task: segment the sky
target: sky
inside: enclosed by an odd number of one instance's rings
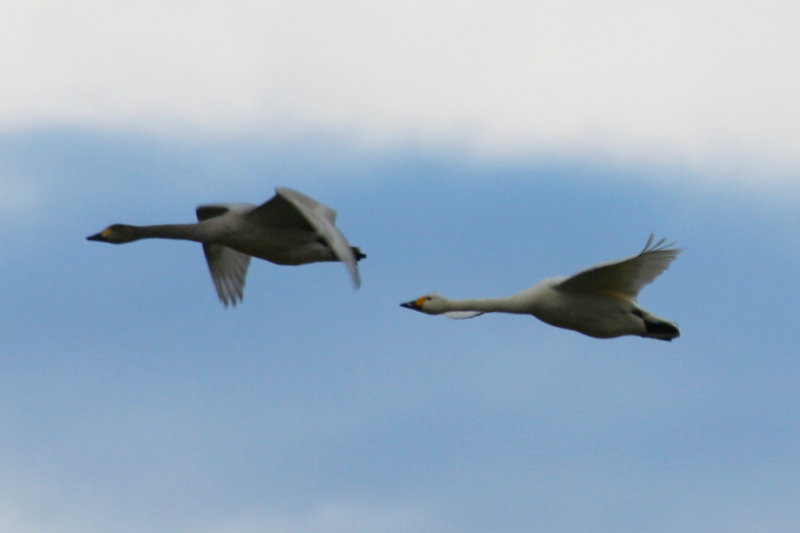
[[[386,2],[142,2],[120,5],[81,0],[68,4],[36,0],[9,7],[0,25],[0,207],[1,273],[0,434],[0,529],[28,533],[172,532],[225,533],[692,531],[713,532],[791,531],[800,528],[800,414],[797,293],[800,264],[800,79],[795,25],[800,7],[791,2]],[[152,240],[114,247],[84,240],[111,223],[191,222],[197,204],[225,201],[263,202],[279,185],[295,188],[338,210],[338,228],[369,256],[360,263],[363,286],[355,291],[342,264],[284,267],[257,260],[251,264],[242,305],[226,309],[218,301],[198,244]],[[681,337],[669,343],[635,337],[600,340],[545,325],[532,317],[495,315],[460,321],[414,313],[397,304],[433,291],[456,298],[511,295],[539,280],[637,253],[653,231],[685,248],[676,262],[639,296],[641,306],[680,325]]]

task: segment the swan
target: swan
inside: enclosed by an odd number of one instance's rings
[[[145,238],[159,238],[188,240],[202,243],[209,269],[219,298],[226,307],[230,304],[235,305],[243,299],[243,290],[251,256],[282,265],[296,265],[325,261],[340,261],[345,263],[356,288],[361,285],[357,261],[366,257],[357,247],[352,247],[335,225],[336,212],[329,207],[299,192],[278,186],[275,196],[261,205],[234,203],[203,205],[196,207],[197,223],[141,226],[114,224],[94,235],[89,236],[86,240],[122,244]]]
[[[547,324],[576,331],[592,337],[605,338],[632,335],[670,341],[680,335],[678,327],[673,323],[658,317],[638,306],[635,300],[641,289],[662,273],[682,250],[666,243],[664,238],[655,243],[652,233],[640,254],[619,260],[600,264],[568,277],[557,277],[545,279],[528,289],[511,297],[467,300],[452,300],[437,294],[430,294],[402,304],[403,307],[433,315],[443,314],[452,318],[470,318],[489,312],[500,312],[533,315]]]

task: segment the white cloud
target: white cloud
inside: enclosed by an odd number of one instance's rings
[[[276,135],[316,132],[344,133],[368,143],[429,142],[466,147],[487,154],[590,153],[622,160],[654,160],[705,168],[746,164],[762,170],[756,178],[787,176],[800,169],[800,103],[800,72],[795,23],[800,5],[788,1],[746,2],[689,1],[644,3],[619,0],[600,4],[585,1],[507,2],[447,1],[306,2],[237,0],[227,3],[148,0],[122,5],[86,0],[69,4],[42,0],[16,4],[0,21],[0,63],[8,73],[0,90],[0,125],[7,130],[55,122],[171,133],[235,134],[254,131]]]

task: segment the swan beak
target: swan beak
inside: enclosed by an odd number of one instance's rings
[[[414,310],[419,311],[421,310],[421,306],[418,304],[416,300],[415,301],[411,301],[399,304],[401,305],[399,306],[406,308]]]
[[[87,237],[85,238],[90,241],[106,242],[108,241],[107,237],[104,232],[101,232]]]
[[[86,239],[90,241],[109,242],[111,236],[114,231],[113,227],[108,227],[101,232],[94,235],[88,236]]]

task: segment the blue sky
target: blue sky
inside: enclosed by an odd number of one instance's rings
[[[211,533],[574,531],[788,531],[800,528],[800,425],[797,282],[800,257],[797,105],[798,78],[782,67],[798,60],[788,25],[798,8],[775,1],[757,9],[735,2],[701,33],[716,7],[709,3],[649,7],[610,3],[601,11],[581,2],[454,11],[451,3],[381,3],[357,13],[355,4],[303,14],[285,2],[205,4],[177,20],[184,4],[142,4],[124,14],[151,37],[140,44],[116,15],[89,1],[66,13],[54,3],[36,2],[14,8],[15,31],[0,60],[19,75],[0,90],[0,197],[3,348],[0,357],[0,527],[28,533],[169,531]],[[267,200],[280,185],[296,188],[337,209],[341,231],[369,255],[361,264],[363,287],[354,291],[342,264],[281,267],[257,260],[251,265],[243,305],[225,310],[217,299],[199,246],[193,243],[146,241],[113,248],[84,240],[114,221],[137,224],[192,221],[197,203]],[[531,317],[490,315],[462,322],[412,313],[397,304],[434,290],[456,298],[513,294],[539,280],[638,252],[652,231],[686,248],[674,265],[640,295],[641,305],[679,324],[683,335],[670,344],[639,338],[597,340],[547,326]],[[403,40],[415,23],[419,39]],[[524,32],[526,20],[541,32]]]

